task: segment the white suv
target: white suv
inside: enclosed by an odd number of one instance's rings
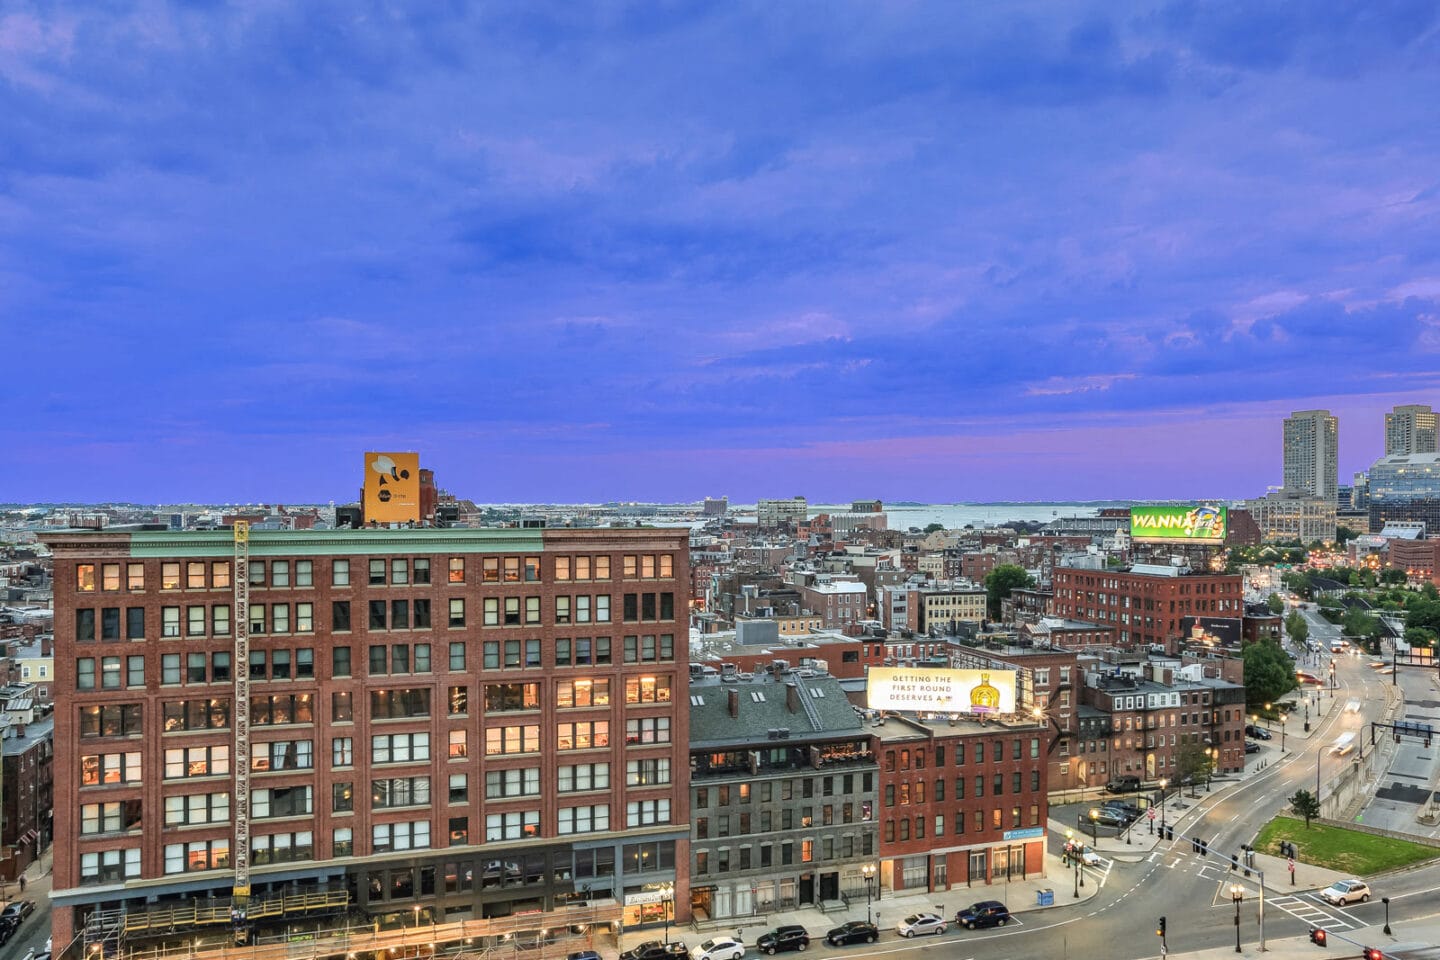
[[[1367,902],[1370,898],[1370,889],[1366,883],[1357,879],[1350,879],[1338,881],[1320,892],[1319,896],[1331,905],[1342,906],[1355,902]]]

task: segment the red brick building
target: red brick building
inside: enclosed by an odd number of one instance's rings
[[[1060,568],[1054,572],[1052,611],[1057,617],[1115,625],[1120,646],[1163,645],[1173,653],[1173,639],[1182,634],[1181,619],[1190,615],[1240,619],[1244,612],[1242,576],[1188,572],[1188,568],[1137,565],[1127,570],[1100,570]]]
[[[1032,722],[978,724],[975,720],[923,721],[890,715],[883,726],[872,728],[880,771],[880,881],[882,888],[907,893],[989,885],[1044,874],[1045,825],[1048,817],[1044,727]]]
[[[124,908],[134,917],[213,898],[228,904],[235,877],[236,796],[248,751],[251,905],[302,892],[387,926],[423,919],[440,941],[468,922],[468,934],[571,925],[581,906],[591,922],[660,923],[662,884],[675,883],[673,919],[685,920],[689,821],[687,675],[688,537],[678,530],[570,530],[369,529],[322,531],[251,531],[248,550],[248,660],[235,662],[239,564],[230,532],[70,531],[44,535],[55,556],[56,794],[74,799],[56,810],[52,923],[55,941],[68,944],[94,910]],[[323,929],[324,917],[279,915],[254,926],[305,921]],[[236,704],[238,670],[249,679],[249,703]],[[248,739],[237,730],[236,708],[249,717]]]

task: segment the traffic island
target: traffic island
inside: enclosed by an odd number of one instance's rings
[[[1277,816],[1261,829],[1254,844],[1256,851],[1278,857],[1288,851],[1281,848],[1282,841],[1293,845],[1296,861],[1349,875],[1372,876],[1440,857],[1440,846],[1387,835],[1383,832],[1312,820],[1308,828],[1303,820],[1287,816]]]

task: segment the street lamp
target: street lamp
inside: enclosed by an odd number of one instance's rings
[[[862,868],[862,873],[865,880],[867,895],[867,922],[872,922],[871,910],[872,894],[872,886],[876,870],[875,864],[867,863]]]
[[[1078,891],[1083,884],[1083,870],[1079,853],[1074,844],[1074,831],[1068,828],[1066,831],[1068,854],[1074,870],[1074,898],[1079,899]]]
[[[1098,807],[1092,807],[1089,813],[1090,820],[1092,827],[1092,832],[1093,846],[1098,852],[1098,817],[1100,812]]]
[[[1390,897],[1382,897],[1382,902],[1385,909],[1385,922],[1383,930],[1385,935],[1392,935],[1389,918],[1389,911]]]
[[[1218,763],[1218,759],[1220,752],[1218,747],[1208,747],[1205,752],[1207,757],[1206,776],[1206,791],[1211,793],[1211,784],[1214,769]]]
[[[1280,721],[1282,725],[1282,755],[1286,754],[1286,722],[1288,719],[1288,714],[1282,712],[1280,715]]]
[[[1160,792],[1160,807],[1161,827],[1162,835],[1165,831],[1166,825],[1166,809],[1165,805],[1166,799],[1166,790],[1168,783],[1168,778],[1162,778],[1159,780]]]
[[[670,882],[665,882],[660,885],[660,890],[663,899],[664,915],[664,941],[667,946],[669,945],[668,933],[670,920],[670,911],[674,890],[674,884]]]
[[[1242,952],[1240,936],[1240,906],[1244,896],[1244,886],[1238,883],[1232,883],[1230,887],[1230,891],[1232,899],[1235,905],[1235,915],[1234,922],[1236,930],[1236,943],[1235,952],[1239,953]]]

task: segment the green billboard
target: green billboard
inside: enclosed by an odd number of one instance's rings
[[[1226,507],[1211,505],[1151,505],[1131,507],[1131,538],[1137,541],[1183,541],[1192,543],[1213,544],[1223,543],[1227,530]]]

